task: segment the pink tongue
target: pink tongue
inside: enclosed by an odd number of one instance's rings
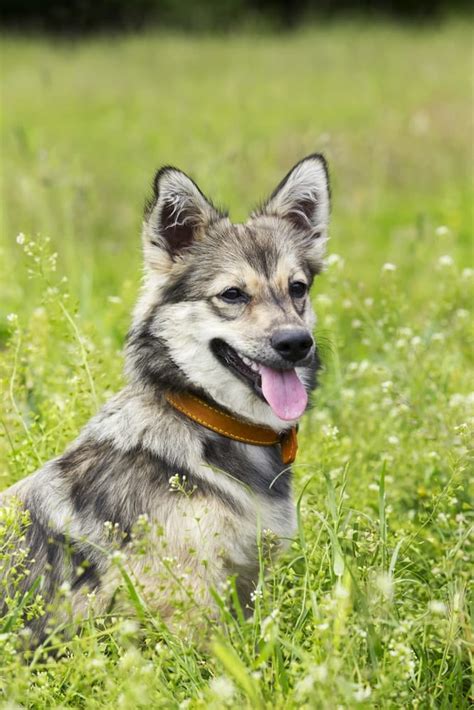
[[[291,420],[299,418],[303,413],[306,407],[308,398],[305,388],[294,370],[279,371],[260,365],[260,371],[262,382],[262,393],[276,415],[283,420]]]

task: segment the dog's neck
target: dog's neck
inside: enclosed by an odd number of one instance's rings
[[[188,418],[204,427],[229,439],[256,446],[280,446],[282,463],[291,464],[295,459],[298,448],[296,426],[284,432],[278,431],[259,425],[249,423],[220,408],[214,403],[209,402],[193,394],[185,393],[167,392],[166,397],[167,402],[176,410]]]

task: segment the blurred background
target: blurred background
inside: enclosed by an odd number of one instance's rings
[[[209,0],[71,0],[2,0],[2,176],[1,255],[6,275],[1,284],[0,332],[8,333],[7,314],[24,310],[39,299],[42,286],[30,278],[16,236],[49,238],[58,256],[58,273],[65,276],[79,314],[100,328],[106,311],[120,345],[140,278],[140,232],[143,204],[156,168],[171,163],[190,173],[208,195],[231,209],[231,217],[240,220],[271,190],[294,163],[310,152],[321,151],[328,157],[333,186],[332,250],[344,256],[355,279],[369,285],[378,283],[380,263],[406,261],[404,273],[415,306],[426,301],[425,254],[434,247],[433,235],[438,226],[447,225],[453,248],[463,262],[469,259],[472,211],[472,116],[469,86],[472,51],[472,23],[464,0],[331,1]]]
[[[92,0],[50,0],[46,3],[39,0],[2,0],[2,16],[5,23],[20,28],[28,27],[64,31],[74,33],[104,29],[135,29],[150,26],[197,31],[235,30],[236,25],[260,25],[267,28],[287,29],[315,19],[334,18],[340,16],[361,15],[367,17],[383,17],[406,20],[438,20],[455,12],[466,11],[473,6],[468,0],[222,0],[111,0],[96,1]]]

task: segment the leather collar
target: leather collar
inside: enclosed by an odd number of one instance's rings
[[[228,438],[245,443],[258,446],[273,446],[280,443],[282,463],[286,465],[293,463],[296,457],[298,445],[296,426],[284,432],[276,432],[272,429],[267,427],[249,423],[234,416],[190,393],[175,393],[167,392],[166,397],[169,404],[175,409],[201,425]]]

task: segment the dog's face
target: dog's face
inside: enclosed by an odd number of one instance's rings
[[[313,387],[318,363],[316,346],[312,334],[315,318],[309,298],[309,291],[313,278],[321,269],[326,244],[329,212],[329,188],[325,160],[320,156],[311,156],[297,164],[276,189],[266,204],[252,215],[245,224],[233,224],[207,200],[190,178],[174,168],[163,168],[155,177],[154,198],[147,211],[143,233],[146,273],[144,290],[137,307],[128,345],[129,369],[135,378],[146,378],[172,390],[190,389],[203,392],[228,409],[253,421],[280,429],[297,420],[306,408],[308,391]]]

